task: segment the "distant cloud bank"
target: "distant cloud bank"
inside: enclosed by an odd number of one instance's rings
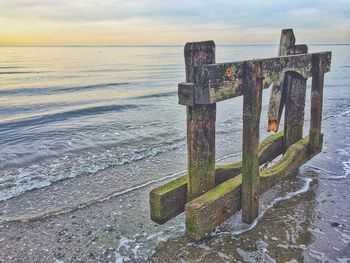
[[[310,43],[350,43],[350,1],[336,0],[282,1],[272,0],[260,1],[256,0],[222,1],[211,0],[205,1],[170,1],[150,0],[139,1],[103,0],[0,0],[0,45],[66,45],[82,44],[86,45],[111,44],[182,44],[187,41],[213,39],[220,44],[244,44],[277,43],[281,28],[294,28],[297,33],[299,42]]]

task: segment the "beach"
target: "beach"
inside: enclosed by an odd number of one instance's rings
[[[259,262],[350,262],[350,60],[350,45],[309,45],[309,52],[333,51],[331,71],[326,74],[325,81],[322,130],[324,134],[323,150],[320,154],[300,168],[299,172],[262,195],[259,220],[252,226],[242,225],[239,212],[217,229],[210,238],[200,242],[194,242],[184,237],[185,223],[183,214],[162,225],[151,222],[149,211],[149,192],[155,187],[186,173],[186,107],[177,104],[177,84],[185,79],[183,46],[47,47],[1,48],[0,82],[1,113],[0,136],[0,262]],[[242,97],[219,103],[216,126],[216,157],[220,163],[232,163],[241,159],[242,126]],[[277,45],[223,46],[217,45],[217,62],[234,61],[251,58],[270,57],[277,55]],[[264,90],[261,125],[261,140],[268,136],[266,115],[271,88]],[[308,133],[311,87],[308,81],[304,135]]]

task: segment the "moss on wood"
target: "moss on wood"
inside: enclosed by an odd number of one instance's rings
[[[196,229],[190,226],[191,230],[186,231],[187,235],[191,238],[198,240],[205,238],[225,219],[232,215],[241,208],[241,187],[242,177],[240,175],[226,181],[199,197],[186,204],[186,217],[191,218],[191,224],[195,220]],[[267,190],[282,179],[294,174],[297,169],[302,165],[319,153],[319,151],[315,152],[309,152],[309,137],[305,137],[289,147],[285,154],[276,164],[260,173],[260,178],[261,182],[260,189],[261,193]],[[225,211],[224,217],[223,215],[223,211]]]
[[[153,222],[163,223],[162,214],[162,212],[160,198],[162,198],[153,191],[151,191],[150,196],[151,217],[151,220],[155,221]]]
[[[187,180],[186,175],[185,175],[162,185],[152,190],[151,193],[155,194],[156,195],[161,195],[173,190],[174,189],[186,184],[187,184]]]
[[[232,178],[226,181],[226,182],[219,185],[202,195],[196,199],[196,202],[201,203],[205,203],[209,201],[212,201],[217,199],[224,194],[241,185],[242,179],[242,175],[239,175],[234,178]]]
[[[186,218],[186,235],[190,236],[198,232],[198,227],[195,219],[190,217]]]
[[[156,222],[162,224],[181,213],[184,211],[187,200],[187,174],[162,185],[152,190],[150,196],[151,219]],[[268,161],[270,161],[282,153],[283,131],[267,137],[259,146],[259,163],[260,165]],[[236,176],[241,173],[242,162],[236,162],[238,163],[216,165],[215,174],[215,185],[218,185]]]
[[[266,138],[259,146],[259,155],[261,155],[261,152],[265,150],[264,149],[275,141],[276,141],[283,138],[284,134],[284,132],[282,131],[279,132],[274,134]]]

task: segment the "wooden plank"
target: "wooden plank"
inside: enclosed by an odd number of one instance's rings
[[[245,64],[247,65],[244,69],[244,80],[243,85],[244,89],[243,110],[243,136],[242,159],[242,220],[246,223],[250,223],[258,216],[259,206],[259,164],[258,157],[259,135],[260,120],[262,97],[262,87],[263,83],[262,72],[262,63],[253,61]]]
[[[192,81],[186,81],[194,84],[194,101],[195,105],[207,104],[211,104],[228,99],[243,95],[242,80],[243,82],[243,70],[244,64],[253,61],[262,62],[263,70],[263,76],[266,82],[272,82],[277,83],[283,81],[284,73],[290,71],[297,72],[305,78],[312,77],[312,53],[308,54],[302,54],[270,58],[227,63],[220,63],[209,65],[196,66],[192,69],[197,78]],[[314,53],[324,57],[325,66],[324,66],[325,72],[329,71],[330,63],[330,52],[322,52],[320,53]],[[264,88],[269,87],[264,84]]]
[[[195,240],[200,240],[209,236],[211,232],[225,220],[231,216],[241,208],[242,178],[240,175],[228,180],[199,197],[186,204],[185,208],[186,220],[186,235]],[[312,153],[308,150],[309,137],[306,137],[289,147],[285,154],[276,164],[260,173],[260,193],[264,192],[281,180],[295,173],[298,168],[319,153],[317,150]]]
[[[300,140],[303,136],[304,115],[305,109],[306,87],[306,81],[303,77],[298,74],[290,72],[285,75],[285,80],[284,85],[286,93],[285,108],[284,130],[285,134],[284,141],[284,151],[291,145]]]
[[[284,151],[291,145],[300,140],[303,136],[304,116],[305,110],[306,88],[306,79],[301,75],[297,73],[293,72],[286,72],[284,79],[285,101],[285,116],[284,131],[285,135],[284,140]],[[308,49],[306,45],[300,45],[297,47],[293,47],[293,49],[288,51],[290,53],[298,52],[301,53],[307,53]]]
[[[322,114],[323,98],[324,74],[326,65],[325,60],[328,60],[323,56],[317,55],[313,55],[313,73],[312,78],[311,101],[311,114],[310,129],[309,133],[310,137],[310,151],[316,151],[322,148],[323,137],[321,131]]]
[[[150,193],[150,210],[151,220],[159,224],[163,224],[174,217],[183,212],[185,205],[187,201],[187,173],[186,175],[171,181],[154,189]]]
[[[209,65],[205,67],[195,67],[194,71],[197,77],[194,82],[195,90],[194,99],[195,97],[195,104],[207,104],[208,102],[213,103],[219,101],[225,100],[231,98],[242,95],[243,89],[242,85],[243,81],[243,72],[244,62],[235,62],[237,63],[221,64]]]
[[[216,110],[216,104],[212,104],[210,105],[195,105],[187,107],[187,136],[188,160],[187,199],[191,200],[196,197],[209,190],[215,186],[215,132]],[[185,46],[184,51],[186,70],[186,82],[193,82],[196,76],[194,75],[193,68],[195,66],[215,63],[215,43],[212,41],[206,41],[204,42],[199,42],[187,43]],[[194,91],[199,87],[194,86]]]
[[[276,77],[272,87],[271,92],[269,103],[268,112],[268,124],[267,131],[269,132],[271,131],[276,132],[278,131],[281,117],[285,102],[285,99],[283,89],[283,82],[284,76],[280,76]],[[283,29],[281,35],[278,56],[284,56],[289,55],[288,53],[292,48],[294,51],[295,43],[295,37],[292,29]],[[274,79],[266,79],[265,82],[265,86],[267,85],[269,86]]]
[[[162,224],[173,218],[184,211],[187,200],[187,175],[184,175],[152,190],[150,194],[150,212],[152,220],[157,223]],[[283,132],[279,132],[265,139],[259,146],[259,164],[261,165],[272,160],[282,153],[283,141]],[[215,176],[215,184],[216,186],[236,176],[241,173],[242,163],[238,161],[238,163],[223,165],[216,165]]]

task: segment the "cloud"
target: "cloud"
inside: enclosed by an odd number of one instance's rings
[[[12,38],[19,42],[37,44],[43,42],[47,43],[88,44],[108,43],[112,44],[141,43],[182,43],[185,38],[213,38],[224,43],[266,43],[277,42],[270,37],[283,28],[296,28],[310,37],[308,41],[321,42],[329,42],[329,35],[332,34],[331,42],[350,42],[349,22],[350,6],[346,1],[337,0],[283,1],[271,0],[267,1],[251,0],[229,1],[225,0],[191,1],[174,1],[146,0],[140,1],[102,0],[0,0],[0,43],[10,43]]]

